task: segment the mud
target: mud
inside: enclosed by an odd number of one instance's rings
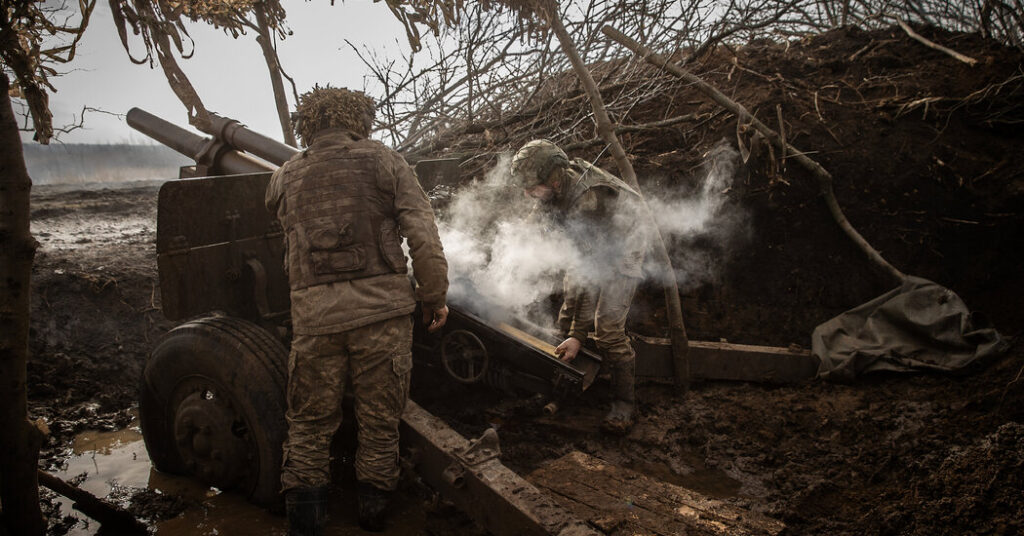
[[[810,382],[786,387],[706,381],[685,394],[656,382],[639,386],[640,422],[626,438],[610,438],[597,432],[607,403],[607,385],[600,381],[583,398],[564,404],[554,416],[542,416],[532,400],[507,399],[483,388],[467,388],[422,373],[415,378],[412,397],[468,437],[498,428],[505,462],[521,475],[576,450],[785,522],[784,534],[1015,534],[1024,531],[1024,350],[1019,343],[1004,355],[957,375],[872,375],[851,385]],[[927,33],[967,54],[987,59],[974,72],[891,32],[868,34],[852,30],[786,45],[764,44],[725,53],[702,67],[751,109],[772,110],[781,103],[794,145],[813,150],[836,177],[836,191],[851,220],[883,253],[908,272],[927,276],[959,292],[970,306],[987,313],[1005,335],[1018,336],[1024,321],[1019,304],[1024,289],[1024,138],[1019,130],[1021,92],[1010,88],[984,103],[963,98],[1020,70],[1021,55],[972,36]],[[72,480],[110,486],[111,497],[150,522],[157,533],[244,533],[252,526],[217,525],[231,495],[195,488],[192,492],[153,481],[162,475],[108,477],[89,470],[91,455],[74,453],[79,434],[131,434],[135,386],[151,343],[171,326],[160,314],[154,251],[156,183],[83,190],[41,186],[33,190],[33,231],[41,243],[33,273],[29,411],[51,429],[40,464]],[[791,162],[784,174],[763,154],[747,164],[748,173],[729,192],[736,204],[750,210],[752,234],[739,250],[727,251],[701,240],[676,246],[698,247],[722,267],[719,278],[684,295],[684,312],[692,338],[735,342],[807,346],[811,329],[828,318],[887,290],[886,284],[840,234],[817,196],[814,184]],[[642,176],[686,182],[703,149],[730,135],[734,140],[736,124],[719,118],[693,130],[627,137]],[[403,534],[480,534],[463,516],[414,487],[405,492],[399,521]],[[96,527],[52,497],[47,498],[52,534],[95,534]],[[655,288],[640,295],[630,326],[650,335],[663,324]],[[681,114],[698,99],[688,88],[668,92],[633,119],[640,123],[668,105]],[[126,468],[139,461],[138,441],[90,451],[97,452],[92,469],[101,469],[104,449],[124,458],[115,465]],[[243,509],[239,516],[270,532],[281,529],[282,518]],[[352,531],[351,501],[338,498],[335,530]],[[909,105],[927,95],[948,96],[927,110]],[[629,526],[609,527],[609,534],[623,534]]]

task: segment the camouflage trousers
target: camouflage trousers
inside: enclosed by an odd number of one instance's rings
[[[330,480],[330,447],[332,439],[342,420],[342,397],[347,383],[351,385],[357,424],[358,444],[354,463],[357,480],[385,490],[394,490],[398,480],[399,422],[407,400],[412,366],[412,319],[408,314],[343,332],[325,335],[295,335],[288,363],[287,410],[288,434],[284,446],[284,460],[281,480],[283,489],[326,486]]]
[[[626,333],[626,319],[640,280],[634,277],[622,276],[601,284],[581,282],[566,274],[564,283],[565,291],[565,299],[558,313],[558,327],[565,335],[569,330],[576,310],[593,311],[594,326],[581,326],[585,331],[594,330],[594,340],[604,359],[614,365],[634,362],[635,355]]]

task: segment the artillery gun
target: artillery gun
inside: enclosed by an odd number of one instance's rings
[[[158,198],[157,249],[162,311],[169,320],[182,322],[159,341],[146,364],[140,388],[140,418],[146,445],[156,469],[177,474],[190,474],[219,489],[237,491],[259,505],[272,503],[277,497],[285,423],[285,385],[290,328],[289,289],[283,266],[283,231],[275,216],[266,210],[263,197],[272,171],[299,151],[215,114],[204,138],[136,108],[126,115],[130,126],[195,160],[196,165],[182,168],[179,179],[163,183]],[[501,464],[497,434],[492,430],[470,442],[410,400],[402,418],[402,449],[420,478],[495,534],[594,534],[591,530],[541,492]],[[426,367],[441,369],[459,383],[484,383],[512,394],[537,393],[552,399],[580,394],[592,384],[600,367],[600,358],[586,347],[571,365],[554,358],[552,340],[535,327],[486,320],[486,304],[477,303],[474,312],[450,304],[449,321],[439,334],[428,334],[419,322],[414,332],[414,373]],[[777,348],[690,341],[690,368],[694,378],[781,382],[812,378],[817,365],[808,352]],[[669,380],[675,376],[669,340],[633,335],[637,376]],[[457,183],[458,162],[432,160],[416,163],[420,181]]]
[[[179,179],[163,183],[158,196],[157,254],[162,310],[167,319],[181,322],[158,341],[146,363],[140,387],[140,420],[148,452],[157,470],[194,476],[211,486],[240,493],[254,503],[268,505],[278,499],[282,443],[285,436],[287,362],[290,333],[289,288],[283,265],[283,233],[275,215],[266,210],[263,197],[271,172],[299,151],[247,129],[235,121],[215,116],[207,139],[138,109],[132,109],[126,118],[131,126],[196,161],[196,165],[182,168]],[[588,534],[586,527],[542,493],[501,464],[497,434],[492,430],[470,442],[410,400],[402,419],[402,447],[420,478],[496,534]],[[571,366],[555,358],[547,344],[510,325],[493,326],[472,314],[452,306],[448,323],[439,334],[429,334],[417,323],[414,339],[414,357],[418,366],[439,367],[460,383],[484,382],[511,392],[535,392],[554,397],[580,393],[593,382],[601,361],[591,352]]]

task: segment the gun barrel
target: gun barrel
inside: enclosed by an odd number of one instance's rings
[[[255,159],[241,152],[228,149],[214,140],[197,135],[139,108],[132,108],[127,115],[128,125],[135,129],[201,164],[210,166],[225,174],[237,174],[273,171],[275,167]]]
[[[272,163],[280,166],[297,153],[297,149],[251,130],[235,120],[211,113],[211,123],[209,129],[202,129],[205,133],[209,134],[235,148],[251,153]]]

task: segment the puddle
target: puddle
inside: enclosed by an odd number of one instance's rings
[[[149,477],[151,465],[140,433],[136,427],[112,432],[87,431],[77,435],[72,444],[73,455],[67,460],[66,469],[53,474],[63,480],[76,482],[78,487],[98,497],[107,497],[115,486],[142,488],[146,487]],[[99,528],[98,524],[72,508],[73,501],[58,494],[56,501],[60,506],[62,515],[71,515],[81,520],[66,534],[70,536],[91,536]]]
[[[136,426],[113,432],[86,431],[76,436],[72,444],[73,455],[67,460],[67,469],[53,474],[66,481],[85,475],[77,486],[99,497],[107,498],[116,487],[120,490],[115,495],[126,504],[131,491],[124,493],[124,488],[143,489],[148,488],[162,494],[178,496],[191,504],[180,516],[157,523],[150,528],[152,534],[164,536],[214,536],[252,534],[274,536],[287,534],[286,520],[248,503],[240,496],[210,488],[193,479],[161,473],[152,468],[140,431]],[[329,521],[325,531],[326,536],[361,535],[366,533],[358,528],[355,500],[352,490],[332,489],[329,507]],[[393,505],[393,518],[388,533],[404,535],[422,534],[427,514],[418,498],[398,494]],[[72,515],[80,520],[67,534],[71,536],[92,536],[100,533],[100,525],[73,508],[71,500],[58,495],[62,515]]]
[[[123,216],[112,222],[105,218],[91,218],[87,216],[73,215],[71,216],[32,222],[31,230],[43,249],[64,250],[75,250],[94,247],[98,244],[127,244],[145,241],[152,238],[155,226],[152,218],[144,216]]]

